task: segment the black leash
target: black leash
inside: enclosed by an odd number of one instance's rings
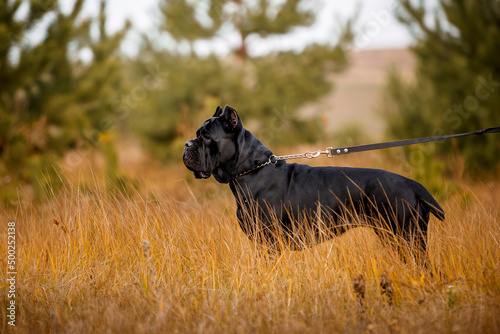
[[[485,129],[466,133],[447,135],[437,136],[420,138],[401,140],[388,142],[354,146],[349,147],[345,147],[333,148],[331,147],[327,148],[328,156],[331,157],[336,155],[340,155],[367,151],[381,149],[404,146],[409,145],[428,142],[472,135],[481,135],[491,133],[495,133],[500,132],[500,127],[492,127]]]
[[[300,154],[296,154],[280,156],[272,156],[268,159],[272,164],[279,160],[284,160],[306,158],[312,159],[317,157],[322,154],[326,154],[330,157],[341,155],[388,148],[405,146],[409,145],[422,143],[441,140],[472,135],[480,135],[500,132],[500,127],[493,127],[466,133],[419,138],[402,140],[380,143],[371,144],[337,148],[329,147],[324,151],[319,150],[312,152],[307,152]]]

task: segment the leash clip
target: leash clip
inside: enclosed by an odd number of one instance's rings
[[[319,151],[311,152],[306,152],[305,155],[306,158],[311,159],[318,157],[322,152],[321,150],[317,150]]]

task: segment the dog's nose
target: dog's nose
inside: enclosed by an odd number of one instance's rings
[[[188,141],[186,141],[185,144],[185,148],[188,148],[193,145],[192,141],[190,140]]]

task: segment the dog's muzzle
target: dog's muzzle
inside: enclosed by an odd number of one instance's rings
[[[211,171],[205,171],[200,160],[199,152],[198,148],[196,144],[193,140],[185,141],[185,145],[183,155],[183,161],[186,167],[194,173],[195,178],[200,179],[205,179],[211,177]]]

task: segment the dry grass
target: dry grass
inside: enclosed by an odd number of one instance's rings
[[[128,196],[110,192],[97,181],[85,186],[67,185],[49,201],[39,205],[22,204],[16,209],[1,209],[0,218],[2,268],[6,268],[6,222],[13,219],[17,221],[17,331],[29,333],[180,332],[285,332],[412,333],[427,332],[500,333],[500,211],[497,205],[500,197],[500,184],[476,185],[467,191],[471,199],[464,201],[464,196],[454,196],[442,204],[448,214],[446,222],[430,221],[430,255],[434,269],[426,271],[411,263],[405,264],[368,229],[359,228],[335,239],[300,252],[285,252],[276,263],[269,262],[241,231],[236,221],[234,200],[226,188],[211,181],[186,183],[180,177],[167,179],[165,191],[140,191]],[[5,311],[6,297],[2,292],[2,331],[7,330]],[[442,275],[431,275],[438,268]]]

